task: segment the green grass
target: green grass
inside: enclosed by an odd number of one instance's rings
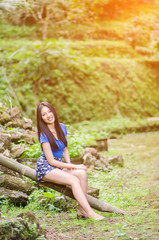
[[[108,173],[102,171],[92,170],[88,170],[89,185],[91,185],[100,189],[100,194],[99,199],[105,202],[118,207],[127,212],[128,214],[123,216],[113,213],[100,213],[108,218],[108,220],[97,222],[91,219],[85,220],[77,220],[75,209],[71,209],[67,212],[47,211],[41,206],[37,212],[35,201],[39,197],[35,194],[32,198],[33,203],[32,203],[23,209],[12,207],[6,211],[3,217],[14,216],[23,211],[29,210],[33,211],[40,222],[40,224],[57,238],[67,239],[67,237],[73,239],[86,239],[131,240],[157,240],[159,235],[158,230],[159,225],[158,208],[158,197],[159,187],[157,178],[158,176],[158,148],[159,140],[158,133],[146,133],[142,134],[137,134],[127,135],[115,140],[109,140],[109,152],[101,152],[107,157],[122,154],[124,161],[124,168],[114,167],[112,171]]]
[[[82,41],[76,40],[78,41],[67,41],[67,45],[73,49],[77,51],[90,59],[90,58],[95,57],[95,58],[99,57],[104,59],[105,58],[123,58],[136,57],[140,57],[142,56],[136,53],[138,52],[135,52],[127,41],[121,40],[117,41],[103,40],[90,40]]]
[[[58,40],[53,39],[55,40],[57,46],[63,46],[63,48],[70,48],[78,54],[81,54],[89,59],[103,60],[106,59],[119,59],[123,61],[123,59],[127,59],[134,58],[144,59],[141,54],[139,54],[136,50],[132,49],[132,48],[128,42],[124,40],[113,41],[111,40],[84,40],[86,41],[79,40],[73,41],[69,39],[62,39],[62,38]],[[21,37],[23,38],[13,40],[9,38],[10,39],[0,39],[1,47],[1,55],[2,57],[4,53],[4,57],[9,55],[5,55],[8,51],[8,54],[13,52],[21,48],[34,43],[39,43],[43,41],[37,39],[31,40],[29,38]]]
[[[133,133],[137,132],[154,131],[158,130],[158,121],[148,121],[148,119],[147,118],[143,118],[133,119],[126,117],[125,118],[121,117],[115,117],[108,120],[102,121],[82,121],[84,122],[72,124],[72,131],[76,131],[80,134],[84,133],[89,141],[89,136],[88,138],[87,134],[90,135],[90,141],[94,139],[105,137],[109,138],[112,134],[116,135],[121,134]]]
[[[4,39],[8,41],[11,39],[17,40],[20,39],[26,38],[32,40],[30,39],[34,39],[38,37],[38,28],[35,26],[30,27],[25,25],[21,26],[12,25],[8,23],[0,22],[0,28],[1,30],[0,35],[0,39]]]

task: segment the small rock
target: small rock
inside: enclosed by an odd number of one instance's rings
[[[19,132],[10,132],[11,140],[11,142],[15,142],[16,143],[20,140],[22,139],[23,135],[22,133],[18,131]]]
[[[28,198],[27,194],[22,192],[13,190],[7,189],[3,187],[0,188],[0,193],[1,199],[10,199],[12,202],[13,203],[17,206],[21,206],[19,205],[25,206],[27,204]]]
[[[23,124],[22,121],[23,120],[18,119],[15,121],[10,121],[5,125],[6,129],[8,127],[18,128],[16,127],[21,128]]]
[[[107,168],[109,164],[108,163],[108,159],[106,159],[104,155],[100,153],[99,154],[98,160],[99,159],[102,163],[103,161],[103,163]]]
[[[104,166],[104,165],[100,160],[96,160],[94,165],[96,166],[94,167],[98,167],[103,168]]]
[[[11,120],[11,116],[7,113],[2,113],[0,116],[0,123],[3,124],[4,124]]]
[[[22,155],[23,151],[24,153],[26,149],[20,145],[14,145],[11,149],[11,153],[13,158],[18,158]]]
[[[29,135],[30,135],[35,138],[36,137],[38,137],[38,133],[35,131],[33,131],[28,129],[24,131],[26,132],[25,133]]]
[[[110,171],[111,169],[109,165],[108,161],[104,156],[103,154],[97,152],[96,149],[92,151],[92,149],[87,148],[86,151],[84,151],[85,154],[83,156],[84,164],[90,168],[92,168],[92,166],[97,167],[103,170],[104,171]]]
[[[0,142],[1,146],[5,149],[10,149],[11,142],[9,141],[11,141],[11,137],[10,134],[0,133]]]
[[[35,143],[34,138],[34,136],[27,134],[26,133],[23,137],[23,139],[26,143],[30,144],[34,144]]]
[[[91,153],[87,152],[83,157],[84,163],[83,161],[84,165],[85,165],[89,167],[92,165],[94,165],[94,164],[96,160],[95,155],[94,157]]]
[[[115,165],[119,165],[121,167],[125,166],[124,165],[124,161],[122,155],[116,155],[118,156],[109,157],[108,160],[109,163]]]
[[[3,153],[5,150],[4,146],[3,148],[4,144],[5,143],[0,143],[0,153]]]
[[[97,198],[99,195],[99,189],[97,188],[91,187],[93,186],[88,186],[87,193],[88,194],[92,196]]]
[[[16,107],[15,107],[11,109],[11,117],[15,117],[16,116],[19,114],[19,109]]]
[[[3,153],[4,156],[10,158],[11,158],[11,154],[9,150],[7,148]]]
[[[31,131],[32,127],[32,120],[27,118],[23,117],[24,122],[23,123],[23,128],[26,129],[30,129]]]
[[[97,167],[103,170],[104,171],[108,171],[111,169],[108,169],[106,165],[102,162],[99,160],[98,159],[95,163],[95,167]]]
[[[96,149],[94,148],[85,148],[84,151],[84,155],[88,153],[89,153],[94,156],[97,157],[98,155],[98,153]]]

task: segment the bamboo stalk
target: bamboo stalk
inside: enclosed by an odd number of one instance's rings
[[[36,171],[30,167],[22,164],[13,159],[10,159],[6,157],[2,154],[0,154],[0,165],[1,165],[19,173],[39,183],[37,180],[36,175]],[[105,212],[113,212],[121,214],[125,214],[125,212],[115,207],[103,202],[100,200],[88,194],[87,193],[87,198],[90,205],[92,207],[100,211]],[[42,186],[46,186],[55,190],[69,197],[74,199],[73,192],[72,194],[72,190],[70,187],[53,183],[47,182],[43,182],[39,184]]]

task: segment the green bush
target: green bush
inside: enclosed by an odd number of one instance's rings
[[[68,211],[77,207],[77,205],[74,201],[72,202],[71,200],[69,201],[62,195],[54,190],[48,189],[47,191],[43,189],[38,189],[34,191],[29,197],[28,206],[27,204],[26,209],[33,210],[42,210],[50,212],[55,212]]]
[[[25,26],[19,26],[11,25],[7,23],[2,23],[1,21],[0,26],[1,30],[0,35],[0,39],[20,39],[22,38],[35,39],[35,37],[40,37],[39,31],[37,27],[35,26],[30,27],[23,25]]]
[[[41,153],[42,152],[40,143],[35,143],[37,144],[34,144],[28,147],[26,151],[22,154],[21,158],[39,158]]]
[[[145,60],[136,61],[129,59],[122,59],[118,58],[110,59],[104,57],[102,52],[100,58],[89,58],[83,55],[87,45],[82,43],[80,47],[76,47],[69,43],[63,41],[47,40],[48,41],[30,43],[26,42],[26,45],[18,49],[9,56],[9,51],[3,60],[3,68],[8,79],[2,91],[2,96],[6,97],[6,93],[9,83],[10,89],[9,94],[13,96],[14,104],[18,104],[23,111],[34,120],[35,112],[35,106],[38,102],[47,101],[53,104],[57,110],[60,121],[67,123],[79,122],[85,120],[102,120],[107,119],[116,115],[123,117],[127,116],[132,118],[157,115],[159,102],[158,95],[158,86],[156,80],[156,76],[152,74],[152,69],[145,64]],[[101,45],[103,49],[105,43],[106,48],[113,52],[114,43],[108,45],[108,41],[99,43],[99,50]],[[95,51],[93,43],[92,48],[93,55]],[[3,83],[4,73],[0,79]],[[119,43],[118,49],[123,45]],[[8,49],[8,45],[3,43]],[[80,44],[80,40],[76,43]],[[91,45],[89,47],[91,51]]]

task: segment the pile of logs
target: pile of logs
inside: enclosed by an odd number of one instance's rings
[[[10,111],[0,114],[0,153],[2,153],[7,157],[13,158],[17,158],[21,156],[23,152],[25,152],[26,148],[30,145],[34,143],[34,139],[37,135],[33,128],[32,120],[24,117],[22,118],[20,113],[17,107],[13,107]],[[26,144],[21,144],[24,143]]]

